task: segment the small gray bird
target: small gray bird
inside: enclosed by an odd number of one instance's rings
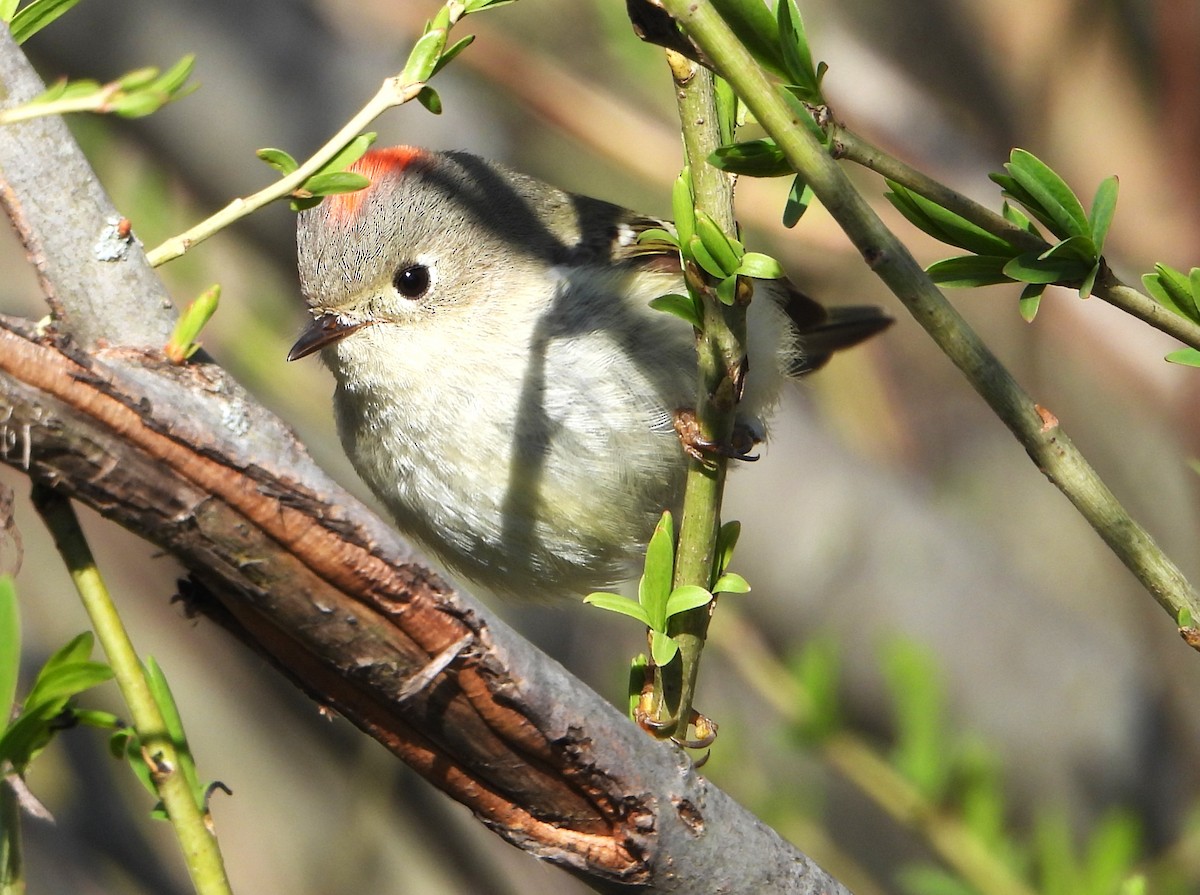
[[[334,196],[298,217],[300,283],[314,319],[291,350],[290,361],[320,350],[336,380],[334,403],[340,439],[354,466],[402,529],[462,577],[496,593],[544,600],[611,587],[636,574],[645,544],[663,509],[679,510],[687,462],[674,426],[676,412],[695,405],[696,363],[694,333],[682,320],[648,306],[659,294],[684,292],[677,252],[667,244],[638,244],[639,232],[669,225],[602,201],[569,193],[467,153],[398,147],[367,152],[352,168],[373,181],[364,191]],[[863,340],[891,323],[877,308],[826,310],[784,281],[757,281],[747,318],[750,371],[738,413],[739,424],[760,436],[785,379],[818,368],[836,350]]]

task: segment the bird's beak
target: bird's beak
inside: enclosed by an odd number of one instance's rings
[[[306,327],[290,350],[287,358],[289,362],[305,357],[346,337],[369,323],[370,321],[350,322],[335,314],[324,314],[314,319]]]

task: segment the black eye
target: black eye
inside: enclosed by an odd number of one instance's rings
[[[418,298],[426,292],[430,284],[430,273],[428,267],[422,264],[415,264],[399,270],[394,276],[393,285],[400,294],[408,298]]]

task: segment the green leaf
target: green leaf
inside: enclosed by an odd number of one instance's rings
[[[165,675],[157,661],[152,657],[147,657],[144,667],[145,676],[153,697],[163,718],[165,728],[175,748],[178,768],[182,771],[198,807],[203,811],[207,787],[199,778],[192,752],[186,738],[178,706]]]
[[[1080,280],[1088,270],[1074,259],[1042,259],[1038,252],[1029,252],[1011,259],[1004,265],[1003,273],[1015,281],[1040,284],[1066,284]]]
[[[195,65],[195,54],[186,54],[155,81],[154,88],[165,93],[174,99],[192,73]]]
[[[719,263],[714,259],[698,235],[693,235],[688,242],[684,251],[685,256],[694,261],[710,276],[716,279],[724,279],[727,275]]]
[[[804,99],[815,104],[823,104],[820,88],[820,77],[814,67],[811,53],[801,15],[792,0],[777,0],[776,15],[780,45],[786,72],[794,85],[802,90]]]
[[[1191,627],[1193,622],[1192,614],[1189,608],[1185,606],[1180,609],[1176,619],[1178,627],[1184,628]]]
[[[781,264],[771,256],[756,252],[745,252],[742,257],[736,274],[764,280],[773,280],[785,277],[785,272]]]
[[[708,162],[719,169],[732,173],[752,177],[777,177],[793,173],[793,169],[773,139],[765,138],[718,147],[709,157]]]
[[[1036,317],[1045,288],[1045,284],[1027,284],[1022,291],[1019,301],[1019,314],[1028,323],[1032,323]]]
[[[1114,216],[1118,195],[1119,181],[1116,175],[1112,175],[1101,182],[1093,200],[1089,221],[1091,238],[1098,254],[1102,253],[1106,238]]]
[[[672,191],[672,212],[678,240],[678,246],[689,247],[695,233],[695,219],[694,196],[689,168],[684,167],[675,181]]]
[[[112,669],[106,664],[91,661],[59,663],[49,670],[44,669],[33,690],[26,699],[25,704],[26,708],[33,708],[44,705],[65,703],[66,700],[84,691],[107,681],[113,677]]]
[[[327,162],[321,167],[317,173],[325,173],[342,172],[360,159],[377,139],[377,132],[368,132],[359,135],[352,139]]]
[[[726,572],[717,580],[712,589],[714,593],[748,593],[751,589],[747,581],[740,575],[736,573]]]
[[[644,572],[639,582],[638,601],[645,610],[648,618],[648,626],[656,631],[666,631],[666,607],[671,591],[674,572],[675,552],[673,519],[669,511],[664,511],[647,545]]]
[[[166,93],[150,90],[147,90],[115,98],[112,102],[110,108],[113,113],[124,118],[138,118],[145,117],[157,111],[171,99]]]
[[[421,83],[429,79],[446,47],[447,34],[442,28],[426,32],[416,43],[400,76],[400,82],[407,84]]]
[[[1038,256],[1040,260],[1070,260],[1079,262],[1090,267],[1098,262],[1099,257],[1094,244],[1088,236],[1074,236],[1052,245]]]
[[[22,44],[36,33],[70,10],[80,0],[34,0],[11,17],[10,27],[14,41],[18,44]]]
[[[0,21],[7,23],[11,21],[12,17],[16,10],[19,0],[0,0]]]
[[[653,629],[650,636],[651,646],[651,657],[657,667],[663,667],[670,663],[678,653],[678,645],[672,638],[663,631]]]
[[[2,575],[0,579],[0,731],[6,726],[12,714],[20,668],[21,640],[19,605],[14,584],[10,575]]]
[[[175,326],[164,352],[172,362],[178,364],[195,352],[199,346],[196,340],[202,330],[214,314],[218,306],[221,289],[219,284],[214,284],[194,300],[180,317]]]
[[[370,185],[370,180],[365,176],[356,172],[346,171],[335,171],[315,174],[306,181],[302,188],[316,197],[333,194],[353,192],[363,189]]]
[[[1040,232],[1028,216],[1021,212],[1019,208],[1006,201],[1002,205],[1001,215],[1007,220],[1017,226],[1037,236],[1041,237]],[[1001,175],[990,175],[994,181]]]
[[[735,303],[737,292],[737,275],[732,275],[725,278],[719,282],[716,288],[715,293],[719,301],[723,304],[731,307]]]
[[[793,180],[786,202],[782,218],[782,223],[786,228],[791,229],[796,225],[807,210],[815,195],[810,186],[798,175]]]
[[[679,245],[678,237],[673,233],[663,228],[648,228],[639,232],[637,240],[639,245],[646,243],[661,243],[673,246],[677,249]]]
[[[127,73],[119,78],[116,83],[124,91],[134,91],[145,87],[154,82],[159,77],[159,68],[151,66],[147,66]]]
[[[1142,276],[1143,284],[1153,297],[1165,306],[1184,317],[1200,323],[1200,308],[1196,298],[1200,293],[1200,280],[1196,279],[1200,268],[1194,268],[1188,276],[1170,266],[1160,263],[1155,265],[1155,273]]]
[[[272,148],[263,148],[256,151],[257,157],[278,171],[285,176],[292,174],[298,169],[299,163],[288,153],[280,149]]]
[[[986,231],[962,217],[893,181],[888,181],[890,191],[884,195],[898,211],[911,223],[924,232],[943,242],[959,247],[977,255],[1013,257],[1017,250],[1006,241]]]
[[[1079,294],[1081,298],[1086,298],[1090,296],[1094,289],[1096,280],[1100,273],[1101,265],[1098,261],[1089,271],[1081,283],[1079,289]]]
[[[713,594],[704,588],[694,585],[682,585],[672,591],[667,601],[666,608],[666,617],[668,618],[709,604],[713,598]]]
[[[416,97],[419,103],[431,113],[435,115],[442,115],[443,107],[439,94],[432,87],[424,86],[418,93]]]
[[[1091,228],[1081,203],[1062,178],[1033,154],[1021,149],[1014,149],[1006,166],[1013,178],[1034,202],[1035,207],[1027,206],[1028,210],[1043,220],[1058,237],[1065,239],[1074,236],[1090,236]]]
[[[647,678],[648,660],[644,654],[639,654],[630,663],[628,692],[629,696],[628,713],[629,718],[636,721],[638,710],[641,704],[641,694],[643,686]]]
[[[475,41],[475,35],[467,35],[456,42],[443,52],[434,67],[430,77],[434,76],[439,72],[451,61],[470,45]]]
[[[698,330],[702,329],[702,320],[695,302],[691,295],[671,293],[662,295],[652,299],[649,303],[652,308],[677,316]]]
[[[741,534],[741,523],[735,519],[722,525],[719,530],[716,541],[714,561],[714,575],[719,576],[725,572],[732,560],[736,546]]]
[[[696,233],[716,264],[719,272],[708,271],[714,276],[723,278],[736,273],[743,253],[739,250],[740,246],[725,233],[710,215],[702,211],[696,211]]]
[[[935,262],[925,270],[934,282],[942,286],[958,288],[965,287],[975,287],[1012,282],[1011,278],[1004,273],[1005,267],[1011,259],[1006,257],[969,255],[953,257]]]
[[[1200,351],[1190,347],[1185,347],[1169,353],[1164,358],[1167,362],[1196,367],[1200,367]]]
[[[635,619],[650,628],[650,619],[642,605],[631,599],[619,594],[607,592],[594,592],[584,597],[584,602],[602,609],[625,615]]]

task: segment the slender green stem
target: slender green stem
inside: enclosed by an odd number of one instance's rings
[[[22,854],[20,809],[16,794],[12,788],[4,779],[0,777],[0,895],[24,895],[26,889]]]
[[[95,93],[84,96],[68,98],[44,102],[32,102],[0,111],[0,125],[6,125],[45,116],[87,112],[103,113],[111,109],[112,85],[98,88]]]
[[[385,80],[376,95],[331,139],[292,173],[250,196],[236,198],[220,211],[146,253],[149,263],[156,267],[183,255],[193,246],[271,202],[288,197],[385,111],[414,99],[424,87],[423,83],[405,83],[397,76]]]
[[[39,484],[33,491],[34,504],[52,535],[74,582],[130,712],[157,790],[179,841],[195,890],[202,895],[232,895],[217,843],[180,767],[178,751],[146,678],[140,661],[101,575],[69,501]]]
[[[707,158],[721,141],[713,73],[675,53],[667,52],[675,84],[687,165],[691,174],[696,209],[710,215],[725,232],[735,232],[732,181],[727,175],[707,163]],[[736,405],[733,384],[744,355],[745,307],[726,308],[712,290],[696,282],[701,301],[703,328],[697,337],[698,369],[696,418],[701,436],[714,443],[727,443],[732,435]],[[710,461],[690,459],[677,549],[674,586],[690,584],[710,587],[726,470],[726,459],[716,456]],[[680,662],[658,670],[657,691],[675,725],[668,731],[679,740],[687,740],[701,655],[713,606],[709,605],[672,617],[671,633],[679,647]]]
[[[1148,532],[1131,517],[1062,430],[1053,414],[1035,403],[925,274],[906,247],[887,229],[827,151],[798,119],[760,68],[707,0],[662,0],[665,7],[719,66],[738,94],[862,254],[869,266],[902,302],[1021,443],[1041,470],[1066,496],[1174,620],[1185,607],[1198,619],[1200,597],[1180,570],[1157,545]]]
[[[942,184],[874,146],[836,121],[827,126],[834,158],[843,158],[868,168],[924,197],[1024,251],[1042,252],[1051,247],[1042,238],[1015,225],[1001,215]],[[1200,325],[1171,311],[1147,295],[1123,283],[1105,267],[1094,288],[1093,294],[1140,320],[1200,351]]]

